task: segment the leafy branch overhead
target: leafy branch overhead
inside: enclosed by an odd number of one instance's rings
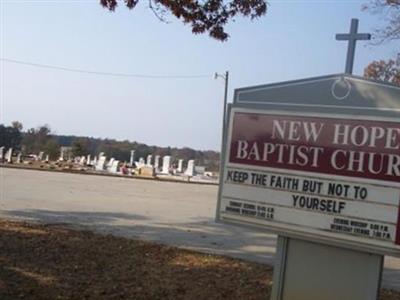
[[[400,86],[400,52],[396,59],[390,59],[386,61],[384,60],[374,61],[367,66],[364,71],[364,75],[365,77],[377,80],[389,82]]]
[[[224,28],[228,21],[239,15],[253,19],[263,16],[267,10],[267,2],[263,0],[233,0],[229,1],[217,0],[205,0],[201,1],[195,0],[149,0],[148,6],[156,15],[159,19],[164,20],[164,15],[168,12],[192,27],[192,33],[197,34],[207,33],[212,37],[221,41],[226,41],[229,35]],[[117,0],[100,0],[101,5],[113,12],[117,6]],[[124,0],[124,4],[130,9],[134,9],[140,0]]]
[[[400,0],[371,0],[369,4],[363,6],[363,9],[372,13],[372,14],[379,15],[384,19],[385,23],[384,25],[380,27],[375,29],[374,36],[374,43],[379,44],[396,40],[400,39]]]
[[[384,25],[376,28],[374,35],[374,43],[377,45],[393,42],[398,44],[395,50],[397,52],[397,56],[393,59],[374,61],[367,66],[364,71],[364,76],[367,78],[390,82],[400,86],[400,56],[398,42],[400,39],[400,0],[371,0],[369,4],[364,6],[364,9],[371,12],[371,13],[380,15],[384,21]]]

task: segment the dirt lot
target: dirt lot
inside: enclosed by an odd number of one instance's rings
[[[22,223],[0,220],[0,299],[165,299],[269,299],[272,277],[272,269],[267,266],[218,256],[214,256],[176,248],[111,236],[98,235],[87,231],[79,231],[60,226]],[[400,300],[400,293],[392,293],[388,291],[382,291],[381,300]]]

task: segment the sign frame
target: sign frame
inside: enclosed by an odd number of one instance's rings
[[[393,121],[400,124],[400,99],[391,107],[384,107],[380,104],[368,100],[365,107],[360,107],[359,98],[352,102],[351,97],[355,93],[360,93],[364,83],[373,86],[395,88],[394,95],[400,91],[398,87],[368,80],[349,75],[339,74],[290,82],[246,88],[235,90],[233,104],[228,105],[228,114],[227,122],[224,126],[221,160],[222,167],[221,169],[216,216],[216,221],[258,229],[290,238],[303,239],[312,242],[354,250],[382,255],[400,256],[400,246],[395,249],[386,246],[364,243],[347,239],[334,239],[330,237],[300,233],[294,231],[271,228],[255,224],[246,224],[239,220],[225,218],[221,213],[221,206],[224,183],[226,176],[230,145],[229,141],[232,131],[232,114],[238,110],[242,111],[273,114],[278,113],[285,115],[295,115],[334,118],[385,121]],[[324,103],[316,103],[313,95],[301,95],[297,98],[293,91],[286,93],[284,103],[276,99],[275,88],[281,93],[285,87],[296,87],[295,92],[300,90],[305,86],[327,81],[333,87],[341,80],[345,80],[348,85],[352,87],[352,91],[347,93],[350,98],[343,103],[343,99],[337,99],[333,93],[325,99]],[[253,95],[248,99],[243,95],[255,91],[268,91],[258,99]],[[379,185],[398,188],[400,184],[384,183]],[[364,180],[356,183],[377,184],[375,180]],[[298,172],[304,176],[312,176],[312,173],[304,172]],[[290,176],[295,174],[291,171],[281,170]],[[269,88],[273,91],[269,96],[268,92]],[[320,94],[317,90],[316,97]],[[349,180],[355,181],[350,176]]]

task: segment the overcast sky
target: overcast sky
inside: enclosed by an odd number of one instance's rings
[[[267,15],[261,19],[253,22],[247,19],[238,19],[227,27],[230,37],[229,41],[224,43],[211,39],[206,35],[196,36],[191,33],[190,28],[172,17],[168,17],[169,24],[161,23],[144,4],[131,11],[121,6],[113,14],[102,8],[97,1],[63,1],[59,0],[37,1],[1,0],[1,26],[0,57],[42,64],[104,72],[156,75],[209,75],[204,78],[180,79],[159,79],[125,78],[85,74],[39,68],[0,61],[1,75],[0,87],[1,99],[0,123],[8,124],[14,120],[21,121],[26,129],[48,123],[57,134],[78,135],[136,141],[154,145],[220,150],[223,91],[223,80],[214,80],[212,76],[214,72],[230,71],[229,96],[230,101],[235,88],[344,72],[347,43],[335,41],[335,34],[348,32],[351,18],[360,18],[359,32],[370,32],[381,23],[378,17],[363,12],[360,7],[368,1],[271,1]],[[365,42],[360,42],[357,47],[354,75],[362,75],[364,67],[372,60],[393,57],[395,53],[395,43],[378,46],[373,46]]]

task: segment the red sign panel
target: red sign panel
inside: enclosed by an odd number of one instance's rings
[[[368,120],[354,120],[342,118],[328,118],[238,112],[233,115],[229,161],[231,163],[311,172],[388,181],[400,183],[400,123],[396,122]]]

